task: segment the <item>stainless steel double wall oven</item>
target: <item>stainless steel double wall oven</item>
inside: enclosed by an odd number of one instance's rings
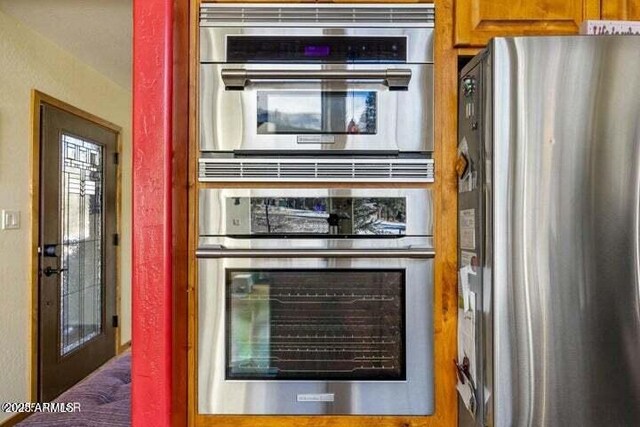
[[[433,412],[433,276],[432,197],[428,188],[332,188],[259,188],[248,183],[244,188],[215,188],[204,185],[199,191],[197,386],[198,413],[205,414],[333,414],[426,415]],[[433,121],[432,6],[215,5],[201,7],[200,130],[200,181],[277,182],[428,182],[433,180]]]

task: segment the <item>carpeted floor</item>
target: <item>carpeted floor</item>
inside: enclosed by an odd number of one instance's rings
[[[54,402],[80,402],[80,411],[68,413],[35,413],[17,425],[21,427],[42,426],[50,427],[59,426],[86,427],[99,426],[112,427],[127,427],[131,425],[131,413],[130,409],[131,397],[131,352],[128,351],[111,360],[88,377],[58,397]]]

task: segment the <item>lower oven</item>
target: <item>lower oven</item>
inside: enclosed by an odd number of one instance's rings
[[[241,189],[216,190],[207,189],[200,192],[200,238],[198,251],[198,343],[197,369],[198,411],[202,414],[313,414],[426,415],[433,413],[433,250],[430,191],[420,189],[395,190]]]

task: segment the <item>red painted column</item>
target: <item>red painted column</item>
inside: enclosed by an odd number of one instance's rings
[[[133,133],[133,195],[132,326],[132,423],[134,427],[165,427],[171,424],[171,393],[172,363],[171,356],[172,298],[171,195],[172,77],[173,15],[172,0],[134,0]]]

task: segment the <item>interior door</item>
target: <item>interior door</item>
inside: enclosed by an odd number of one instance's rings
[[[115,355],[116,265],[115,248],[116,240],[116,167],[117,133],[90,121],[47,104],[41,104],[41,117],[39,279],[39,371],[38,385],[40,401],[50,401]]]

